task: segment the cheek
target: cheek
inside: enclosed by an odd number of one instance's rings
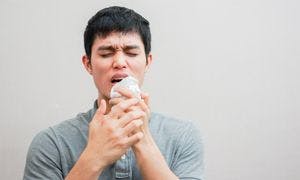
[[[142,83],[144,78],[144,77],[146,65],[145,63],[138,62],[140,63],[135,62],[137,63],[133,63],[132,66],[131,71],[132,69],[133,73],[139,81],[141,86]]]
[[[107,71],[108,71],[111,65],[112,64],[108,61],[103,61],[95,59],[94,64],[92,61],[92,65],[94,73],[101,74],[105,74],[106,72]]]
[[[93,75],[96,82],[97,83],[102,85],[105,84],[107,78],[107,74],[110,74],[108,73],[109,69],[109,66],[110,68],[109,64],[101,63],[102,64],[98,63],[94,63],[96,64],[93,64]]]

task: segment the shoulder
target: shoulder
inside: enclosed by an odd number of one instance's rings
[[[153,121],[153,123],[161,126],[175,127],[179,127],[183,125],[189,124],[191,122],[189,121],[188,121],[181,119],[170,116],[155,112],[152,112],[151,115],[151,121]]]
[[[32,176],[38,177],[42,179],[49,175],[51,173],[46,173],[51,169],[55,169],[52,171],[57,174],[61,174],[61,172],[56,167],[59,167],[61,163],[57,146],[57,142],[55,136],[50,128],[47,128],[47,129],[40,131],[33,139],[30,145],[27,153],[26,162],[24,173],[24,179],[31,179],[34,177]]]
[[[181,179],[203,179],[204,166],[203,159],[204,154],[202,137],[201,137],[199,129],[193,121],[189,120],[184,120],[167,116],[157,113],[153,113],[150,120],[154,122],[149,122],[157,129],[156,133],[159,135],[154,135],[162,152],[165,156],[171,170]],[[170,152],[171,156],[166,156]],[[166,149],[168,152],[164,153]]]
[[[44,147],[50,145],[50,144],[54,145],[56,143],[56,139],[54,134],[52,130],[50,128],[46,128],[48,129],[45,129],[36,134],[33,139],[30,146],[30,150],[36,150],[34,149],[41,150],[43,146]]]
[[[181,179],[202,179],[204,166],[203,161],[203,143],[199,128],[197,126],[193,121],[180,119],[160,114],[161,113],[152,113],[150,123],[150,129],[155,140],[157,144],[169,165],[171,170]]]
[[[172,150],[181,148],[193,146],[193,148],[202,148],[202,137],[201,137],[199,128],[197,127],[193,121],[180,119],[168,116],[158,113],[152,113],[151,116],[149,127],[152,134],[158,145],[162,147],[162,149],[167,149],[171,148]]]
[[[51,132],[58,140],[63,139],[69,140],[78,138],[78,136],[84,136],[87,134],[88,130],[89,123],[91,120],[92,119],[94,110],[92,109],[86,112],[77,114],[75,117],[65,120],[60,123],[50,127],[45,131],[47,132],[51,131]]]
[[[91,118],[90,111],[89,111],[85,113],[79,113],[76,117],[69,119],[65,120],[60,123],[42,130],[35,135],[31,143],[30,148],[30,149],[43,147],[48,148],[52,147],[53,148],[60,148],[58,147],[61,141],[75,139],[80,135],[87,133],[88,129],[89,119]]]
[[[200,134],[199,130],[193,121],[189,120],[186,120],[173,117],[161,114],[162,113],[158,113],[153,112],[151,115],[150,126],[152,126],[152,128],[156,129],[159,131],[163,131],[167,132],[171,134],[187,134],[196,133]]]

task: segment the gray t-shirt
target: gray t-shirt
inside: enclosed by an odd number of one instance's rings
[[[95,102],[94,108],[85,113],[78,114],[75,118],[66,121],[42,131],[36,135],[31,144],[28,151],[23,180],[43,179],[60,180],[65,178],[76,162],[87,144],[88,132],[88,126],[95,113],[97,106]],[[191,122],[182,121],[161,115],[157,113],[151,113],[149,128],[154,139],[172,172],[181,179],[203,179],[203,145],[198,131]],[[98,179],[143,179],[136,164],[134,152],[131,149],[116,162],[105,169]]]

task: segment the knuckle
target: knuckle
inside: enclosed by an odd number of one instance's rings
[[[129,119],[131,119],[135,118],[135,114],[134,111],[130,111],[127,115]]]
[[[126,105],[125,102],[121,102],[123,103],[119,103],[119,108],[124,111],[126,109]]]
[[[140,140],[143,138],[144,134],[142,132],[138,132],[136,135],[137,139]]]
[[[143,111],[141,111],[141,115],[142,117],[146,117],[146,113]]]
[[[127,112],[127,116],[129,120],[130,119],[134,118],[134,115],[131,110],[128,114]]]
[[[137,120],[136,120],[131,123],[133,123],[133,127],[135,127],[135,128],[139,126],[139,124]]]
[[[109,104],[111,105],[115,104],[115,102],[112,98],[110,101],[109,99]]]
[[[145,115],[146,116],[147,116],[151,113],[149,108],[147,108],[143,111]]]
[[[118,146],[123,149],[126,148],[127,148],[127,142],[126,144],[125,140],[121,140],[118,142]]]
[[[113,126],[114,125],[108,124],[106,127],[107,131],[111,133],[114,133],[115,129]]]
[[[136,118],[142,118],[146,116],[146,113],[144,111],[140,110],[139,109],[136,113]]]
[[[142,121],[140,120],[136,120],[133,122],[134,124],[133,123],[134,127],[139,127],[142,123]]]
[[[114,106],[111,108],[111,112],[115,112],[117,107],[118,106]]]
[[[139,101],[140,100],[136,97],[134,97],[130,99],[129,102],[129,103],[131,106],[137,104]]]
[[[114,132],[112,134],[112,138],[117,141],[119,141],[117,142],[121,141],[122,138],[120,133]]]

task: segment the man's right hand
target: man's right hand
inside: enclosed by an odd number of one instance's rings
[[[89,132],[87,145],[85,149],[76,163],[68,175],[66,179],[78,179],[80,173],[80,179],[97,179],[105,167],[113,163],[119,159],[132,145],[136,143],[143,138],[143,133],[139,131],[135,131],[143,124],[142,118],[146,116],[144,112],[140,110],[132,111],[127,111],[131,106],[135,106],[140,100],[136,98],[132,98],[123,101],[112,107],[109,113],[105,114],[106,110],[106,104],[105,100],[101,100],[100,105],[93,118],[89,125]]]
[[[94,117],[89,126],[89,136],[86,151],[94,155],[95,160],[102,163],[101,165],[106,166],[113,163],[117,160],[124,154],[125,154],[128,148],[140,140],[143,136],[142,132],[132,133],[144,123],[140,120],[145,114],[141,111],[131,111],[126,114],[126,110],[133,106],[137,104],[139,100],[136,98],[132,98],[119,103],[112,107],[111,111],[106,115],[104,114],[106,110],[106,102],[102,99],[100,105]]]

